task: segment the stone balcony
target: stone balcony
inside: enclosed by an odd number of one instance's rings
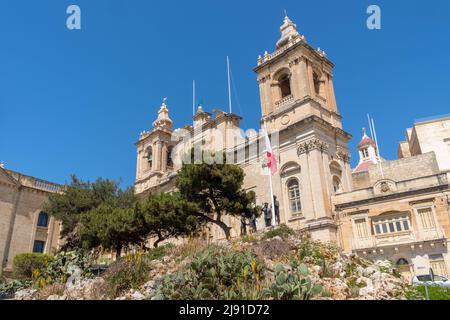
[[[356,250],[371,249],[383,247],[409,244],[414,245],[412,244],[428,241],[441,240],[446,238],[445,234],[442,228],[432,229],[424,230],[403,232],[394,234],[377,235],[371,236],[367,238],[361,239],[352,239],[352,250]]]
[[[275,103],[277,109],[290,104],[295,101],[293,95],[288,95]]]

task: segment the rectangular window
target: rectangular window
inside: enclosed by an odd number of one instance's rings
[[[381,234],[381,230],[380,225],[375,225],[375,228],[376,234]]]
[[[409,221],[405,220],[403,222],[404,229],[405,231],[409,231],[410,229],[409,225]]]
[[[369,156],[369,154],[368,149],[362,149],[363,156],[364,158],[368,158]]]
[[[368,232],[367,226],[366,219],[358,219],[353,222],[355,223],[356,237],[359,239],[366,239],[369,237]]]
[[[446,264],[442,254],[437,254],[439,255],[429,255],[430,267],[432,268],[435,275],[438,276],[448,277],[448,274]],[[435,281],[437,281],[436,278]]]
[[[374,219],[373,225],[374,223],[375,234],[379,235],[382,234],[387,234],[403,232],[411,230],[410,229],[409,215],[402,215],[400,216],[394,216],[394,217]]]
[[[431,207],[427,208],[417,209],[418,219],[422,227],[422,229],[434,229],[436,228],[433,211]]]
[[[34,242],[33,252],[35,253],[43,253],[45,248],[45,243],[44,241],[40,241],[37,240],[35,241]]]

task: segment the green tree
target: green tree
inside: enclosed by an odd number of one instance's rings
[[[115,251],[118,257],[121,255],[123,249],[131,245],[138,245],[146,241],[146,236],[145,221],[139,204],[137,203],[132,207],[121,206],[117,204],[103,204],[98,207],[86,212],[81,215],[79,233],[80,238],[83,248],[90,249],[100,246],[106,249],[110,249]]]
[[[165,193],[152,195],[143,202],[142,211],[145,217],[146,233],[149,237],[155,237],[157,240],[153,243],[156,248],[160,242],[172,237],[188,236],[194,234],[200,226],[200,221],[196,215],[197,207],[185,199],[177,192],[173,193]]]
[[[94,182],[84,182],[73,175],[71,178],[71,183],[66,186],[64,192],[50,194],[45,204],[44,209],[46,212],[62,222],[62,226],[61,235],[65,243],[62,249],[69,249],[81,247],[81,242],[78,231],[81,215],[103,204],[109,204],[122,208],[131,206],[136,200],[133,190],[129,189],[124,191],[120,190],[118,182],[106,179],[99,178]]]
[[[227,239],[230,239],[230,227],[223,220],[224,215],[239,216],[243,213],[248,213],[249,207],[253,197],[248,195],[242,188],[244,177],[244,172],[239,166],[232,164],[223,164],[212,161],[208,163],[195,164],[192,157],[191,164],[183,164],[176,181],[176,185],[181,195],[187,200],[196,204],[197,208],[196,215],[205,222],[214,224],[220,227],[224,232]],[[204,155],[204,158],[214,159],[214,155]],[[195,153],[191,150],[191,157]]]

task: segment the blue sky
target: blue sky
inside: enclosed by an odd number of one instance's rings
[[[195,78],[206,109],[227,108],[226,55],[230,56],[238,101],[234,111],[245,117],[243,127],[257,127],[260,116],[258,88],[253,70],[258,54],[274,50],[285,9],[312,46],[324,49],[335,64],[335,91],[345,130],[354,135],[351,145],[354,166],[358,158],[354,147],[359,141],[368,113],[375,117],[382,156],[395,160],[398,141],[404,139],[405,131],[416,119],[449,113],[450,89],[449,35],[450,27],[450,2],[446,0],[422,1],[366,1],[362,0],[282,1],[225,1],[63,0],[2,0],[0,10],[0,158],[8,168],[63,184],[73,172],[83,179],[92,180],[99,176],[123,180],[123,185],[131,185],[135,179],[136,143],[140,131],[150,129],[163,96],[167,96],[172,119],[178,128],[191,120],[191,82]],[[82,12],[82,31],[69,31],[66,27],[66,7],[71,4],[80,5]],[[382,10],[382,31],[371,31],[366,28],[366,10],[369,4],[378,4]]]

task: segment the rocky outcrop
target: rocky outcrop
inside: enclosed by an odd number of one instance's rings
[[[323,244],[302,238],[296,235],[287,237],[276,237],[264,240],[257,236],[253,239],[244,241],[223,242],[222,245],[232,250],[253,251],[263,260],[267,270],[266,278],[275,278],[275,268],[281,264],[285,270],[290,271],[292,259],[300,259],[308,267],[312,282],[322,286],[322,293],[313,299],[328,300],[377,300],[402,299],[406,283],[402,280],[389,261],[375,262],[365,260],[353,254],[345,254],[339,251],[335,246]],[[164,275],[176,273],[181,270],[192,261],[192,255],[183,256],[183,250],[178,249],[170,251],[164,258],[149,261],[148,281],[137,290],[132,289],[123,294],[115,300],[154,300],[159,299],[158,288]],[[90,300],[105,299],[106,295],[102,291],[105,281],[102,277],[84,278],[81,269],[73,267],[62,295],[53,294],[47,297],[48,300]],[[38,290],[28,289],[16,292],[15,299],[24,300],[39,299]]]

